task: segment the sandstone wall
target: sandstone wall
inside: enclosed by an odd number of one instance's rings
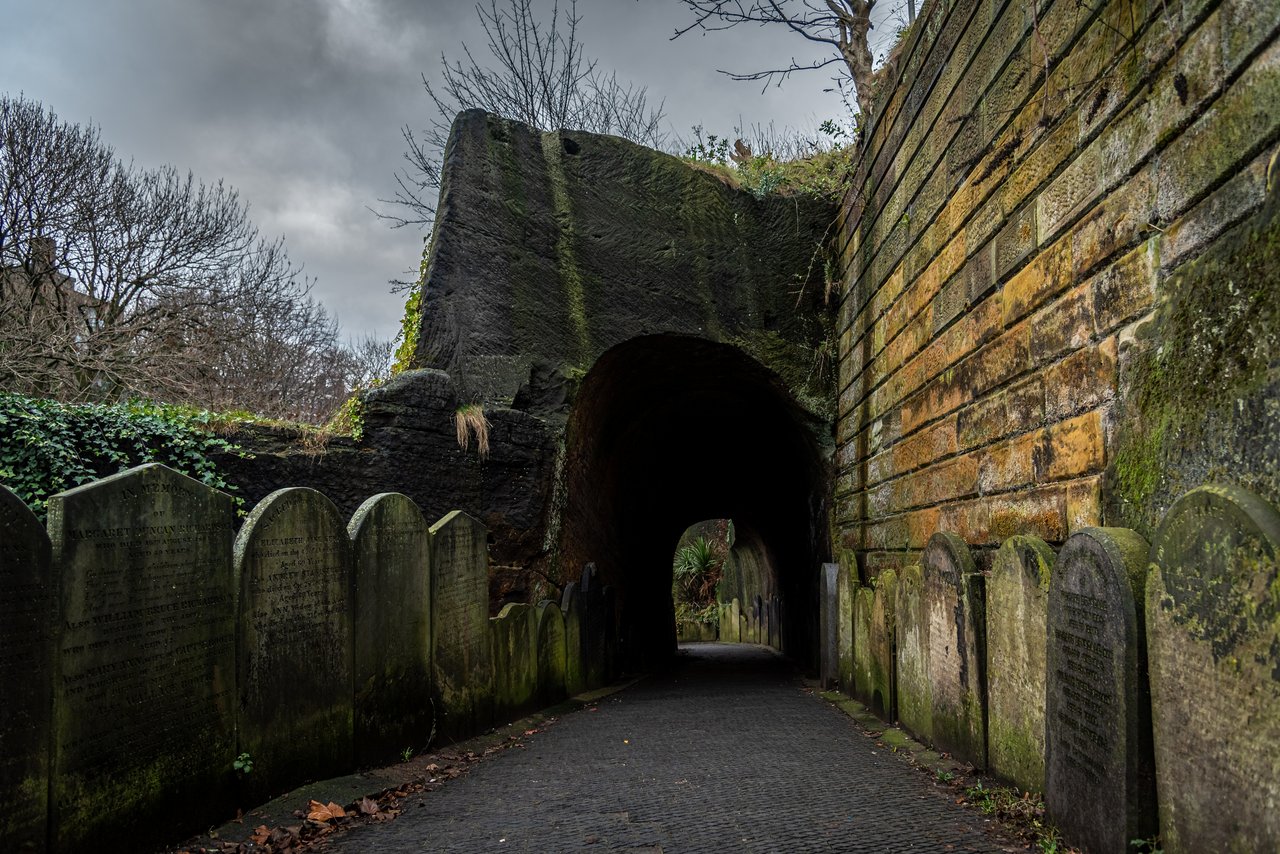
[[[933,532],[946,529],[986,547],[1019,533],[1061,543],[1074,528],[1105,523],[1131,526],[1146,535],[1175,497],[1208,479],[1241,483],[1274,500],[1280,493],[1277,460],[1278,333],[1275,145],[1280,133],[1280,4],[1247,0],[1112,0],[1091,6],[1064,0],[957,0],[925,4],[870,126],[844,209],[840,241],[845,273],[839,322],[840,377],[835,525],[837,548],[858,551],[864,576],[913,562]]]

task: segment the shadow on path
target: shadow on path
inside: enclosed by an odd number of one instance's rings
[[[985,832],[983,818],[954,804],[946,791],[863,735],[845,715],[807,692],[791,664],[769,649],[754,646],[705,644],[684,647],[680,664],[528,738],[523,749],[512,749],[407,807],[396,821],[357,829],[333,840],[327,850],[343,852],[495,851],[709,851],[987,852],[1005,850],[1003,843]]]

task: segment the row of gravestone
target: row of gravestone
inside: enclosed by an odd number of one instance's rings
[[[431,739],[468,736],[539,703],[552,702],[612,676],[611,597],[587,567],[581,582],[567,585],[562,605],[510,606],[495,620],[488,617],[487,532],[481,523],[456,511],[429,528],[416,504],[394,492],[370,498],[346,524],[331,501],[313,489],[283,489],[262,500],[238,531],[232,498],[160,465],[147,465],[51,497],[46,529],[9,490],[0,487],[0,800],[0,851],[130,850],[196,830],[302,782],[341,773],[424,748]]]
[[[736,597],[727,602],[720,602],[717,608],[719,619],[715,637],[711,639],[724,643],[751,643],[769,646],[781,650],[781,603],[778,597],[772,597],[767,600],[758,595],[744,609]]]
[[[933,535],[918,566],[882,573],[874,587],[858,587],[842,566],[824,564],[821,585],[822,676],[937,748],[1026,790],[1044,792],[1047,808],[1068,842],[1095,854],[1130,851],[1132,841],[1159,835],[1165,852],[1280,851],[1280,515],[1270,504],[1237,487],[1203,487],[1185,495],[1167,513],[1151,545],[1128,529],[1092,528],[1073,533],[1057,555],[1040,539],[1015,535],[998,549],[989,573],[980,573],[965,541],[947,532]]]

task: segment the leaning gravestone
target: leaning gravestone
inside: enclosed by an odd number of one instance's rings
[[[494,682],[492,642],[488,613],[489,584],[487,530],[481,522],[460,511],[452,511],[432,526],[432,616],[434,685],[438,695],[439,731],[448,738],[457,739],[484,731],[491,722]]]
[[[899,580],[896,595],[896,694],[898,719],[903,726],[918,737],[927,741],[932,740],[931,705],[931,691],[928,672],[928,628],[925,618],[923,582],[923,569],[918,565],[905,567]]]
[[[934,745],[981,769],[986,765],[986,718],[984,609],[982,581],[965,540],[951,533],[939,532],[931,537],[922,556],[924,589],[924,614],[928,630],[927,655],[931,700],[930,718]]]
[[[892,569],[887,569],[878,576],[871,606],[869,638],[870,649],[871,709],[888,723],[895,721],[896,671],[896,639],[895,634],[897,573]]]
[[[988,708],[988,755],[990,772],[1026,791],[1043,792],[1044,780],[1047,609],[1053,552],[1045,542],[1033,536],[1015,536],[1005,541],[997,552],[987,590]]]
[[[1132,530],[1113,528],[1085,528],[1072,535],[1062,548],[1052,574],[1048,604],[1046,716],[1046,807],[1068,843],[1090,852],[1125,852],[1131,840],[1151,837],[1156,830],[1155,793],[1151,751],[1150,700],[1148,693],[1142,613],[1136,606],[1143,601],[1148,548],[1146,542]]]
[[[428,525],[416,503],[400,493],[385,493],[368,498],[357,510],[348,525],[353,557],[354,658],[354,733],[357,764],[366,765],[400,756],[407,749],[417,752],[427,746],[433,724],[430,678],[430,535]]]
[[[822,564],[819,582],[819,644],[819,669],[823,688],[831,688],[839,681],[839,590],[838,586],[840,571],[839,565],[834,563]]]
[[[1161,839],[1166,852],[1280,851],[1280,611],[1280,513],[1257,496],[1235,487],[1202,487],[1179,499],[1165,517],[1153,544],[1146,610]]]
[[[50,568],[50,546],[44,527],[22,501],[8,489],[0,485],[0,683],[3,687],[3,699],[0,703],[0,802],[5,805],[0,815],[0,851],[44,851],[47,843],[50,717],[53,647],[57,617],[57,587]]]
[[[848,690],[852,695],[869,707],[872,705],[873,675],[871,636],[871,613],[874,602],[874,590],[870,587],[858,587],[853,594],[853,668],[852,681]]]
[[[565,587],[562,595],[561,610],[564,618],[565,634],[565,689],[568,696],[575,696],[586,690],[585,675],[583,668],[581,633],[581,599],[576,582],[570,582]]]
[[[565,620],[561,610],[554,602],[544,600],[536,606],[535,620],[537,632],[537,680],[539,701],[543,705],[551,705],[565,698],[567,681],[566,631]]]
[[[228,805],[235,743],[235,591],[232,565],[233,501],[229,496],[158,464],[150,464],[53,496],[49,501],[49,528],[54,564],[61,577],[60,672],[55,680],[51,801],[52,849],[60,851],[135,849],[219,818]]]
[[[235,540],[235,552],[241,588],[239,636],[239,748],[254,764],[241,783],[248,798],[266,798],[304,782],[346,772],[353,762],[353,690],[352,663],[351,550],[344,522],[334,504],[322,494],[310,488],[286,488],[271,493],[254,508]]]
[[[837,676],[841,691],[852,696],[854,692],[855,678],[855,649],[854,610],[858,587],[853,571],[845,565],[835,564],[839,567],[836,585],[837,589],[836,636]]]

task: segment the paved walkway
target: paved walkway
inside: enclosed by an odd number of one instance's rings
[[[404,813],[392,822],[359,828],[333,839],[330,850],[344,852],[494,851],[765,852],[987,852],[1004,850],[1000,842],[983,831],[983,818],[954,804],[949,790],[879,748],[835,708],[805,692],[789,663],[761,647],[707,644],[688,647],[687,663],[668,675],[651,677],[601,702],[597,710],[575,712],[527,740],[525,749],[510,749],[421,800],[409,799]]]

